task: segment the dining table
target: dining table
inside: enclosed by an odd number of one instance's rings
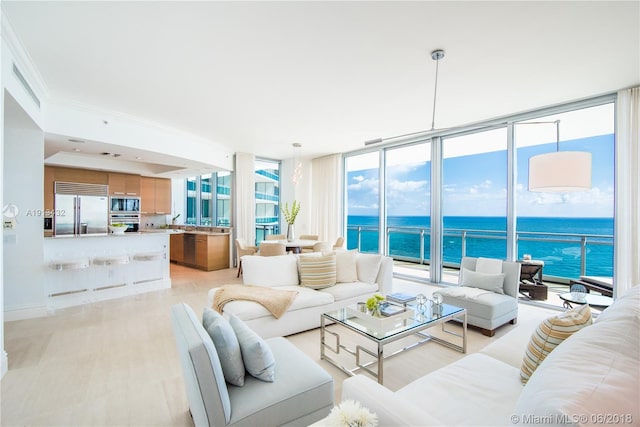
[[[319,240],[308,240],[296,239],[291,241],[284,239],[286,240],[266,240],[261,242],[261,244],[280,243],[285,244],[286,250],[288,252],[292,252],[298,254],[302,252],[302,249],[312,249],[316,242],[317,244]]]

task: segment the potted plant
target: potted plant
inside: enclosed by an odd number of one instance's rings
[[[295,235],[294,224],[297,216],[300,210],[300,203],[294,199],[290,209],[287,201],[284,206],[281,210],[286,221],[288,225],[287,230],[287,240],[291,241],[295,240]]]
[[[366,301],[366,304],[367,308],[371,314],[372,315],[377,317],[381,317],[380,310],[380,304],[384,301],[385,297],[381,295],[376,293]]]

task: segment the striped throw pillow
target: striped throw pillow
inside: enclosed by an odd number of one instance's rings
[[[591,310],[586,304],[576,308],[572,309],[544,320],[538,327],[531,338],[524,355],[520,373],[521,380],[525,385],[535,370],[550,353],[554,349],[575,332],[587,326],[592,324]]]
[[[312,289],[320,289],[332,286],[336,284],[336,255],[332,253],[327,255],[317,256],[307,256],[301,255],[299,259],[300,285]]]

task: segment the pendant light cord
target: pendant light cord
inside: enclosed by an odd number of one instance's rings
[[[435,124],[436,102],[437,93],[438,79],[438,73],[439,59],[436,59],[435,83],[434,86],[433,107],[432,112],[432,120],[431,130],[432,132],[435,128]]]

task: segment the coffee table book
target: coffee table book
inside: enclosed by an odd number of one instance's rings
[[[400,293],[387,294],[386,299],[390,301],[401,304],[406,304],[408,303],[416,300],[416,296],[408,294]]]

